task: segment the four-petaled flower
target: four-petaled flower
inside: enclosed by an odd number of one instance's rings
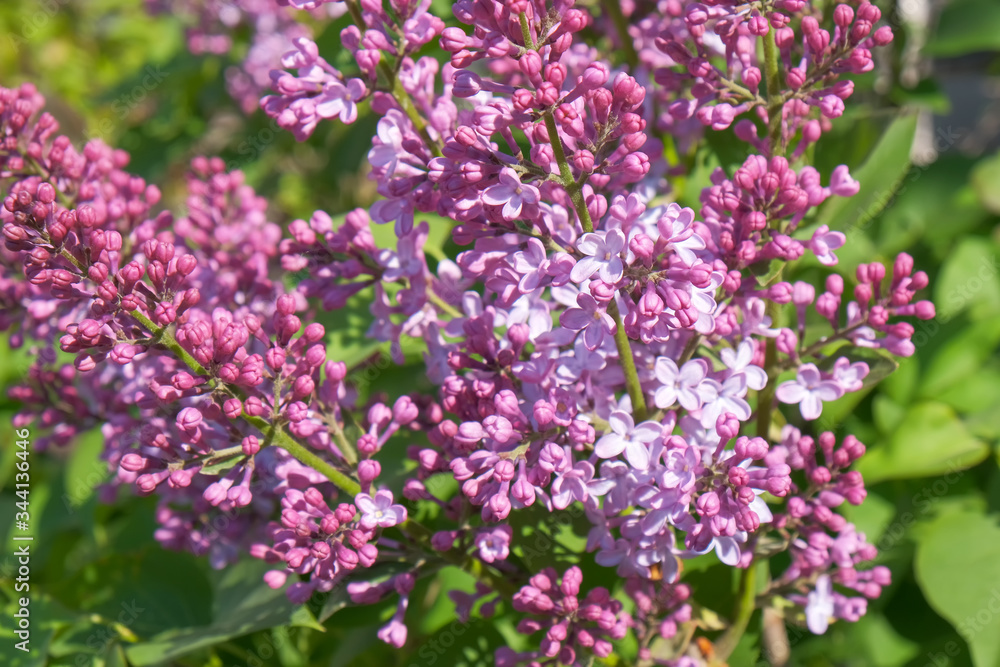
[[[817,228],[814,233],[808,244],[809,249],[813,252],[821,263],[828,266],[832,266],[838,264],[838,259],[833,251],[843,246],[846,241],[846,237],[842,232],[834,231],[830,231],[828,226],[824,224]]]
[[[595,350],[603,344],[605,334],[612,335],[616,332],[617,327],[613,319],[591,294],[581,293],[577,297],[578,307],[565,310],[560,316],[560,323],[568,329],[584,332],[584,343],[588,350]]]
[[[659,438],[663,430],[661,425],[650,421],[644,422],[636,426],[631,415],[621,410],[612,412],[608,420],[612,432],[605,435],[596,442],[594,452],[600,458],[613,458],[624,452],[626,460],[634,469],[645,470],[649,467],[650,459],[649,444]]]
[[[385,490],[379,490],[374,497],[362,492],[355,497],[355,505],[362,514],[360,525],[366,530],[371,530],[377,526],[386,528],[398,525],[406,521],[407,517],[407,511],[405,507],[399,504],[393,504],[393,495],[391,491]]]
[[[363,98],[368,91],[362,79],[354,78],[344,83],[335,80],[326,84],[321,95],[316,98],[316,113],[323,118],[331,118],[338,115],[340,120],[347,124],[353,123],[357,117],[357,100]]]
[[[479,556],[484,562],[491,563],[501,560],[506,560],[509,555],[509,547],[513,532],[511,526],[504,525],[482,531],[477,535],[475,543],[479,551]]]
[[[617,229],[612,229],[605,232],[588,233],[583,235],[577,243],[577,249],[586,256],[578,261],[571,271],[570,278],[574,283],[579,284],[589,279],[596,273],[602,281],[612,284],[617,283],[623,277],[624,267],[620,254],[626,245],[626,238],[622,231]]]
[[[403,153],[402,143],[403,139],[402,132],[395,118],[390,114],[378,121],[377,134],[380,144],[374,146],[369,150],[368,157],[369,162],[375,167],[384,167],[388,176],[395,173],[398,160]]]
[[[807,626],[812,633],[819,635],[824,634],[834,613],[834,601],[832,583],[830,576],[825,574],[817,578],[814,590],[808,594],[805,610]]]
[[[700,388],[705,379],[709,369],[707,363],[699,358],[686,362],[680,370],[674,361],[667,357],[657,357],[654,367],[656,379],[662,384],[654,392],[654,402],[657,407],[666,409],[678,402],[685,409],[689,411],[697,410],[702,406],[703,398]]]
[[[748,340],[743,340],[735,351],[730,348],[722,349],[720,355],[724,364],[732,371],[733,375],[740,374],[746,378],[746,383],[749,388],[758,391],[762,390],[767,385],[767,375],[763,368],[752,364],[754,348],[752,343]]]
[[[822,402],[836,400],[843,395],[844,391],[837,382],[823,379],[819,370],[813,363],[806,363],[799,368],[796,380],[784,382],[776,389],[776,396],[780,402],[789,404],[799,403],[802,416],[807,420],[815,420],[822,414]]]
[[[503,206],[502,215],[505,220],[514,220],[520,215],[524,204],[539,204],[541,197],[538,188],[531,185],[521,183],[517,172],[510,168],[503,168],[499,175],[499,183],[492,186],[482,192],[482,201],[486,204],[494,206]]]

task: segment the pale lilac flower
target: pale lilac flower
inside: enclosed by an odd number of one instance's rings
[[[709,369],[707,363],[700,359],[689,360],[680,370],[673,360],[667,357],[657,357],[654,367],[655,376],[660,385],[654,392],[654,402],[657,407],[666,409],[678,402],[685,410],[692,411],[700,409],[703,401],[701,390]]]
[[[609,422],[612,432],[605,435],[596,442],[594,453],[601,458],[613,458],[624,452],[626,460],[634,469],[645,470],[649,467],[650,459],[649,444],[659,438],[662,432],[662,426],[654,422],[648,421],[636,426],[631,415],[623,411],[614,411],[609,418]]]
[[[486,204],[494,206],[503,206],[502,213],[505,220],[515,220],[521,213],[523,204],[538,204],[541,198],[539,189],[529,184],[522,184],[517,173],[512,168],[503,168],[499,175],[499,183],[492,186],[482,192],[482,201]]]
[[[822,402],[836,400],[842,396],[844,392],[837,382],[830,380],[824,380],[815,364],[809,363],[803,365],[799,368],[796,380],[784,382],[776,389],[776,396],[780,402],[789,404],[799,403],[802,416],[807,420],[815,420],[822,414]]]
[[[503,525],[487,530],[482,531],[477,535],[475,544],[479,551],[479,556],[484,562],[491,563],[500,560],[505,560],[509,555],[509,548],[512,535],[512,528],[508,525]]]
[[[387,115],[378,122],[377,129],[377,136],[381,143],[372,147],[368,153],[369,162],[375,167],[384,167],[387,175],[390,176],[395,173],[398,159],[404,152],[402,145],[403,137],[402,132],[395,118]]]
[[[839,165],[832,171],[829,188],[832,194],[844,197],[848,197],[853,196],[860,191],[860,184],[850,175],[848,165]]]
[[[580,293],[577,297],[578,307],[565,310],[560,316],[560,323],[565,327],[574,331],[584,331],[583,341],[589,350],[595,350],[603,343],[605,335],[613,335],[617,328],[613,319],[600,305],[593,296],[587,293]]]
[[[833,251],[842,247],[846,242],[846,237],[842,232],[834,231],[830,231],[828,226],[824,224],[817,228],[807,245],[821,263],[828,266],[832,266],[838,264],[838,259]]]
[[[407,518],[407,511],[405,507],[399,504],[393,504],[393,493],[388,490],[380,490],[375,494],[374,498],[368,494],[362,493],[355,496],[355,505],[362,514],[360,523],[363,529],[370,530],[376,527],[388,528],[405,522]]]
[[[701,419],[702,425],[707,428],[714,427],[719,416],[725,413],[732,413],[739,421],[745,421],[749,419],[752,412],[750,406],[744,398],[748,390],[747,379],[743,374],[734,374],[721,383],[714,380],[708,380],[705,384],[704,395],[704,402]]]
[[[527,249],[514,253],[512,263],[514,270],[521,275],[518,285],[518,290],[525,294],[534,291],[546,277],[546,270],[549,264],[545,248],[541,241],[536,238],[530,238],[527,243]]]
[[[753,352],[753,344],[748,340],[743,340],[735,351],[729,347],[721,350],[721,358],[724,364],[731,370],[733,375],[740,374],[746,378],[747,386],[751,389],[758,391],[762,390],[767,384],[767,374],[761,367],[752,364]]]
[[[695,217],[694,211],[689,208],[682,208],[676,203],[672,203],[667,206],[665,211],[656,224],[657,229],[660,235],[660,243],[665,243],[666,249],[673,251],[686,266],[693,266],[698,259],[694,251],[706,249],[706,245],[704,240],[694,232],[692,225]]]
[[[407,627],[401,619],[394,616],[387,625],[383,626],[376,635],[384,642],[396,648],[402,648],[406,641],[407,635]]]
[[[829,575],[823,574],[818,577],[813,591],[808,594],[805,610],[807,626],[812,633],[819,635],[824,634],[828,627],[830,619],[834,614],[834,602],[832,582]]]
[[[588,233],[583,235],[577,243],[577,249],[586,256],[578,261],[572,270],[570,277],[573,282],[579,284],[589,279],[596,273],[603,282],[614,284],[622,278],[624,267],[620,254],[625,247],[626,242],[625,235],[619,229],[613,229],[605,232]]]
[[[863,380],[869,373],[869,366],[864,362],[860,361],[852,364],[847,357],[841,357],[836,360],[832,369],[833,380],[838,383],[845,393],[860,391],[863,387]]]
[[[316,97],[316,113],[323,118],[331,118],[338,115],[340,120],[346,124],[353,123],[357,118],[357,101],[365,96],[368,91],[362,79],[354,78],[344,83],[334,80],[325,85],[322,93]]]
[[[567,507],[574,501],[586,502],[592,495],[601,496],[613,487],[615,483],[600,479],[594,480],[595,468],[589,461],[576,461],[573,467],[560,473],[556,472],[556,478],[551,487],[553,507],[561,510]]]

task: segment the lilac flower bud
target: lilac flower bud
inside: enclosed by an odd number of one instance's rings
[[[794,358],[797,354],[798,342],[798,338],[794,332],[790,329],[785,328],[780,330],[779,334],[775,340],[777,350],[783,354],[789,355]]]
[[[516,439],[517,436],[510,421],[504,417],[496,415],[492,415],[485,418],[482,425],[486,433],[499,444],[503,445]]]
[[[375,544],[370,543],[362,546],[358,549],[358,560],[362,567],[369,568],[377,562],[378,554],[378,549]]]
[[[336,550],[336,558],[338,565],[346,570],[353,570],[358,564],[359,558],[356,552],[345,546],[341,543],[338,543]]]
[[[363,485],[368,485],[376,479],[381,474],[381,466],[377,461],[371,460],[363,460],[358,465],[358,473],[359,479]]]
[[[255,396],[250,396],[244,403],[244,411],[247,415],[256,417],[265,414],[265,408],[261,400]]]
[[[183,431],[188,432],[194,431],[197,427],[201,425],[203,418],[201,411],[196,408],[188,407],[181,410],[176,419],[177,427]]]
[[[279,589],[285,585],[287,578],[287,573],[279,570],[271,570],[264,575],[264,581],[271,589]]]
[[[736,454],[736,458],[740,460],[748,459],[755,460],[760,460],[764,459],[768,452],[769,447],[767,441],[760,437],[749,438],[745,437],[741,437],[737,441],[734,447]]]
[[[511,495],[522,504],[526,506],[532,505],[535,499],[535,491],[533,487],[524,476],[520,476],[514,483],[511,490]]]
[[[376,429],[381,430],[386,428],[392,420],[393,416],[393,412],[388,407],[381,403],[376,403],[370,408],[367,416],[369,423],[373,425]]]
[[[876,46],[885,46],[891,43],[894,37],[891,26],[883,26],[878,28],[872,36],[872,40]]]
[[[213,506],[217,506],[227,498],[228,490],[232,484],[232,480],[223,479],[209,485],[202,494],[205,501]],[[297,513],[295,515],[297,524]],[[284,521],[284,513],[283,515],[283,523]]]
[[[720,499],[715,491],[708,491],[698,496],[695,504],[697,512],[701,516],[711,517],[717,515],[721,507]]]
[[[122,457],[120,465],[123,469],[130,472],[138,472],[146,468],[148,464],[147,459],[136,453],[129,453]]]
[[[420,415],[420,411],[409,396],[400,396],[392,406],[392,420],[402,426],[406,426],[416,420]]]
[[[295,379],[292,388],[293,397],[298,400],[306,397],[312,394],[315,388],[313,379],[307,375],[301,375]]]
[[[336,533],[340,527],[340,523],[333,514],[326,514],[320,522],[320,531],[325,534],[332,535]]]
[[[243,438],[241,443],[243,454],[247,456],[254,456],[260,449],[260,445],[256,436],[251,435]]]
[[[815,298],[815,288],[810,284],[802,281],[798,281],[793,284],[792,301],[796,306],[807,306],[811,304]]]
[[[252,494],[248,487],[243,485],[233,487],[228,491],[227,498],[236,507],[244,507],[250,504],[252,500]]]
[[[453,548],[457,533],[456,531],[440,531],[431,536],[431,545],[434,550],[441,552],[445,552]]]
[[[722,442],[727,442],[737,436],[740,428],[740,423],[735,415],[729,412],[725,412],[719,416],[716,422],[716,430]]]

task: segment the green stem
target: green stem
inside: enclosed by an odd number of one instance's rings
[[[544,120],[550,144],[553,150],[553,155],[559,168],[563,185],[573,197],[574,192],[581,193],[582,187],[575,182],[562,144],[554,118],[551,112],[545,112]],[[582,213],[575,197],[573,201],[586,232],[593,232],[593,227],[586,205],[582,206]],[[583,202],[582,193],[579,202]],[[584,220],[584,213],[586,218],[586,224]]]
[[[428,287],[427,292],[428,300],[444,312],[453,317],[463,317],[463,314],[450,304],[445,301],[441,296]]]
[[[643,421],[647,415],[645,399],[638,376],[633,354],[616,301],[612,298],[607,309],[614,321],[616,328],[614,337],[621,365],[625,375],[626,387],[632,402],[634,416],[636,421]],[[544,118],[550,142],[565,187],[570,195],[584,231],[590,233],[594,231],[594,226],[582,194],[582,185],[574,181],[558,132],[552,113],[545,113]]]
[[[677,362],[678,367],[682,365],[691,359],[696,351],[701,340],[701,334],[695,333],[685,346]]]
[[[628,22],[621,9],[620,3],[616,0],[602,0],[601,5],[604,10],[610,17],[614,25],[625,56],[625,60],[628,65],[630,70],[634,70],[638,64],[638,56],[632,38],[628,32]]]
[[[765,81],[767,92],[769,127],[769,137],[772,155],[776,154],[780,143],[781,125],[781,119],[783,103],[780,96],[781,85],[779,69],[779,55],[775,35],[775,31],[772,27],[763,39],[764,62],[765,68]]]
[[[525,47],[531,50],[537,50],[537,47],[532,37],[528,18],[525,12],[520,12],[519,16],[520,26]]]
[[[638,422],[645,420],[647,415],[647,408],[643,391],[639,379],[629,339],[624,329],[623,322],[616,302],[613,298],[608,305],[608,312],[612,317],[616,326],[615,341],[623,371],[625,375],[626,387],[632,403],[634,419]]]
[[[442,153],[439,145],[429,134],[425,120],[415,106],[399,79],[393,74],[384,61],[380,61],[380,69],[385,76],[389,76],[392,87],[392,94],[412,123],[424,142],[435,157],[441,157]]]
[[[773,413],[773,405],[776,388],[776,378],[780,371],[777,357],[776,338],[768,338],[765,344],[765,351],[764,370],[767,375],[767,384],[758,392],[757,407],[757,421],[756,430],[757,436],[768,439]],[[774,301],[768,301],[766,308],[766,316],[770,318],[772,327],[776,326],[781,307]]]
[[[295,440],[281,428],[262,418],[243,414],[243,419],[270,439],[272,444],[279,446],[302,463],[315,469],[326,477],[332,483],[350,496],[354,496],[361,492],[358,483],[317,456]],[[136,310],[130,313],[142,326],[151,332],[155,341],[165,346],[198,375],[209,376],[205,368],[188,352],[178,343],[169,329],[159,327],[140,311]]]
[[[735,649],[747,628],[750,619],[755,609],[756,587],[756,576],[759,560],[753,560],[750,564],[741,574],[741,586],[735,614],[731,624],[717,640],[714,644],[715,653],[714,661],[723,665]]]
[[[435,157],[441,157],[442,153],[439,144],[431,138],[425,121],[413,103],[410,97],[393,71],[389,66],[384,57],[381,57],[378,64],[378,70],[382,74],[391,90],[391,93],[401,108],[410,120],[426,145]],[[346,5],[354,23],[363,34],[368,28],[363,19],[357,0],[346,0]]]

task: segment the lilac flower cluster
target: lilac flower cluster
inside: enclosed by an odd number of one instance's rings
[[[243,4],[261,25],[267,11],[282,17],[288,49],[274,56],[262,109],[302,141],[326,120],[353,123],[364,113],[379,115],[368,158],[379,201],[337,217],[321,211],[282,228],[268,219],[266,202],[218,160],[193,160],[185,214],[155,213],[159,191],[123,171],[128,156],[93,141],[80,154],[61,136],[34,88],[0,89],[0,177],[5,183],[0,321],[14,345],[36,344],[38,362],[14,396],[26,405],[18,420],[53,427],[50,443],[66,446],[77,429],[56,426],[71,412],[80,428],[101,423],[116,482],[160,497],[158,540],[170,547],[209,554],[217,567],[247,552],[276,566],[265,579],[298,603],[343,583],[357,605],[398,594],[397,612],[378,635],[396,648],[407,644],[406,611],[417,576],[446,562],[476,575],[476,592],[451,591],[461,616],[492,614],[499,599],[511,598],[524,635],[545,632],[534,650],[499,649],[497,664],[583,664],[634,632],[643,658],[691,666],[696,591],[683,581],[683,560],[712,553],[753,587],[758,563],[786,551],[792,565],[753,601],[792,601],[815,633],[832,619],[857,620],[890,579],[886,568],[857,569],[876,553],[835,508],[865,499],[864,480],[849,466],[865,452],[858,440],[771,426],[780,404],[797,405],[803,429],[822,414],[824,404],[866,387],[873,359],[913,354],[911,318],[933,318],[933,304],[914,299],[929,281],[903,253],[888,272],[880,263],[859,266],[852,300],[842,303],[846,279],[832,271],[846,236],[810,220],[825,200],[859,192],[846,165],[824,176],[803,158],[854,91],[843,75],[871,70],[873,50],[893,37],[871,3],[839,4],[826,14],[804,0],[756,3],[636,3],[597,17],[569,0],[460,0],[449,18],[432,15],[429,1],[287,2]],[[405,362],[404,345],[419,345],[436,395],[362,396],[344,362],[329,358],[316,308],[334,310],[366,298],[371,306],[370,338],[387,343],[396,362]],[[524,566],[525,537],[510,517],[534,507],[553,513],[577,510],[589,523],[585,550],[624,580],[623,596],[584,583],[579,553],[564,573]],[[683,169],[671,156],[732,123],[752,154],[731,173],[716,168],[696,210],[680,205]],[[349,13],[354,23],[340,33],[357,66],[334,68],[291,16],[300,9]],[[380,487],[380,452],[391,439],[414,435],[401,490]],[[458,253],[435,263],[429,221],[450,226]],[[781,279],[800,260],[824,267],[825,289]],[[722,660],[745,628],[747,614],[733,618],[716,647]],[[237,21],[215,3],[191,3],[213,21]],[[237,517],[221,535],[204,518],[215,512]],[[382,248],[371,225],[393,225],[395,241]],[[206,27],[194,48],[228,49]],[[682,641],[673,655],[654,653],[654,639]],[[398,567],[387,580],[365,571],[387,561]],[[608,56],[608,43],[623,45],[624,64]],[[76,360],[58,368],[55,346]],[[412,518],[427,511],[432,527]],[[425,53],[438,46],[446,62]]]
[[[312,17],[318,23],[336,19],[344,13],[343,4],[324,0],[241,0],[234,2],[223,0],[146,0],[146,10],[153,15],[168,14],[181,17],[185,27],[188,49],[195,55],[210,54],[225,55],[234,49],[234,34],[243,28],[249,32],[250,42],[239,64],[228,67],[225,72],[227,90],[244,112],[249,114],[257,109],[260,96],[270,85],[269,73],[280,58],[291,47],[294,39],[311,37],[313,28],[298,20],[293,10],[309,10]]]

